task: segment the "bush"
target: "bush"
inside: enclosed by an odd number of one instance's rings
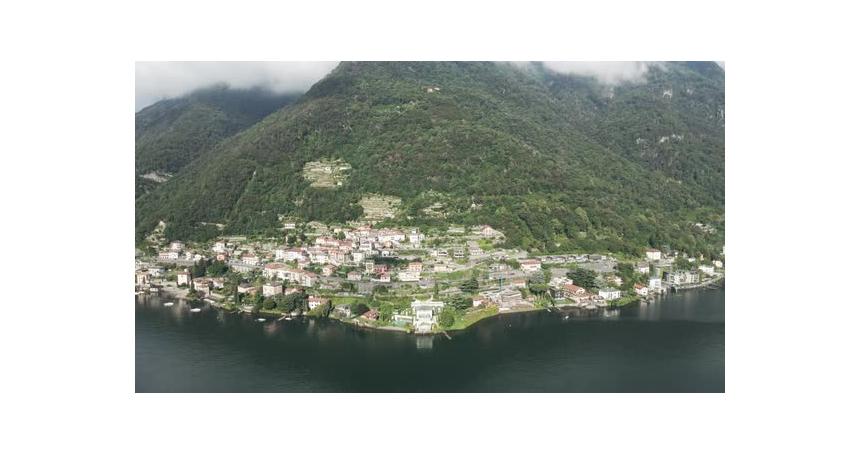
[[[451,327],[454,323],[455,319],[453,313],[447,311],[443,311],[439,317],[439,322],[440,326],[447,328],[447,327]]]

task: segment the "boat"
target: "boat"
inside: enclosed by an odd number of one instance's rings
[[[257,318],[257,321],[260,322],[264,322],[267,320],[264,318]]]
[[[164,305],[162,306],[169,307],[174,305],[174,303],[172,302],[166,302],[162,304]]]
[[[197,313],[201,311],[201,309],[199,308],[193,308],[189,311],[193,313]]]

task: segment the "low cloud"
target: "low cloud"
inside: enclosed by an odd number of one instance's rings
[[[630,62],[618,61],[596,62],[581,62],[577,61],[571,62],[551,61],[547,61],[542,64],[547,68],[558,73],[593,77],[602,83],[610,85],[614,85],[625,82],[643,82],[650,68],[663,66],[661,62]]]
[[[137,62],[135,70],[135,109],[139,110],[160,100],[184,95],[197,89],[221,83],[237,88],[265,87],[280,93],[291,92],[304,92],[333,69],[339,62]]]

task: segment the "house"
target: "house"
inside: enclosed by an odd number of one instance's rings
[[[360,316],[362,317],[369,320],[378,320],[379,316],[378,310],[376,309],[370,309],[370,310]]]
[[[177,251],[161,251],[163,252],[159,252],[159,260],[164,261],[169,261],[178,260],[179,258],[179,252]]]
[[[558,289],[561,290],[564,285],[568,284],[572,284],[572,280],[563,275],[559,277],[552,277],[548,283],[550,288]]]
[[[300,292],[300,290],[299,288],[291,287],[289,288],[285,288],[283,293],[285,294],[283,295],[289,295],[295,293]]]
[[[437,273],[443,272],[442,273],[450,271],[449,270],[449,268],[447,264],[442,263],[438,263],[434,265],[434,272]]]
[[[592,301],[594,299],[594,295],[582,288],[573,284],[566,284],[562,286],[562,295],[569,300],[578,305],[581,304]]]
[[[212,282],[213,288],[218,289],[224,289],[225,279],[221,277],[217,277],[212,279]]]
[[[347,274],[347,279],[350,281],[360,281],[362,277],[361,273],[357,271],[352,271]]]
[[[315,285],[318,279],[318,277],[315,273],[306,271],[302,271],[298,278],[298,283],[306,287],[311,287]]]
[[[712,261],[714,267],[719,268],[723,268],[723,262],[719,260]]]
[[[258,265],[260,261],[259,257],[254,254],[247,254],[247,253],[242,255],[240,259],[242,263],[248,265],[253,266]]]
[[[264,297],[268,297],[278,295],[283,293],[283,287],[282,283],[278,282],[271,282],[263,284],[262,291]]]
[[[147,270],[153,278],[154,277],[160,277],[164,275],[165,271],[165,269],[161,267],[149,267]]]
[[[335,271],[335,267],[330,264],[328,264],[322,267],[322,275],[327,277],[332,275]]]
[[[287,279],[287,272],[290,270],[285,263],[273,262],[265,265],[263,269],[263,274],[266,278],[271,279],[277,277],[281,279]]]
[[[148,270],[141,270],[136,272],[135,277],[135,282],[136,286],[141,287],[145,287],[149,286],[151,280],[151,276]]]
[[[415,282],[420,280],[420,272],[406,270],[398,272],[398,280],[405,282]]]
[[[185,247],[184,243],[180,241],[172,241],[169,247],[170,251],[178,252],[183,250]]]
[[[415,262],[410,262],[408,265],[407,270],[411,272],[417,272],[419,273],[423,271],[423,266],[422,262],[414,261]]]
[[[525,288],[527,285],[527,280],[524,278],[512,278],[511,283],[514,287],[519,288]]]
[[[432,331],[432,327],[437,321],[437,316],[444,306],[444,302],[429,299],[424,301],[416,299],[410,304],[413,314],[413,326],[417,333],[427,333]]]
[[[453,257],[456,259],[461,259],[465,257],[465,253],[463,248],[455,248],[453,251]]]
[[[648,289],[653,291],[657,291],[661,290],[662,286],[661,278],[657,277],[651,277],[650,279],[649,277]]]
[[[211,287],[211,279],[204,277],[193,278],[193,289],[201,293],[202,295],[207,296],[209,295]]]
[[[492,238],[500,236],[501,232],[494,229],[488,225],[483,225],[479,227],[478,232],[482,237],[488,238]]]
[[[391,280],[390,274],[386,272],[387,273],[382,273],[377,276],[379,277],[373,278],[372,277],[371,281],[381,282],[385,283],[389,283]]]
[[[682,270],[680,271],[674,271],[667,274],[667,282],[674,285],[679,285],[694,284],[699,282],[699,277],[698,273],[692,271]]]
[[[213,245],[212,250],[217,253],[226,251],[226,242],[222,241],[216,241]]]
[[[616,285],[616,286],[620,286],[623,284],[623,280],[619,277],[615,275],[610,275],[604,278],[607,283],[612,283]]]
[[[424,238],[424,234],[420,233],[419,229],[411,229],[408,239],[410,244],[414,247],[419,247],[421,243]]]
[[[255,294],[256,292],[256,287],[253,285],[249,283],[240,283],[237,287],[237,292],[240,294]]]
[[[648,263],[646,262],[641,262],[636,264],[635,268],[637,272],[637,273],[644,274],[648,274],[650,271],[650,267]]]
[[[337,305],[334,309],[334,313],[339,316],[346,318],[348,318],[352,316],[350,305],[346,304],[339,304],[341,305]]]
[[[526,272],[535,272],[541,270],[541,264],[540,260],[536,259],[526,259],[519,262],[522,270]]]
[[[715,274],[715,270],[713,265],[699,265],[698,268],[701,272],[705,274],[705,275],[712,276]]]
[[[523,299],[520,290],[510,288],[506,288],[499,291],[491,291],[482,293],[489,301],[498,306],[500,311],[507,311],[516,306],[531,305],[531,304]]]
[[[638,283],[637,283],[635,284],[634,285],[634,289],[637,295],[642,296],[647,296],[649,291],[648,287]]]
[[[609,301],[621,298],[621,291],[617,289],[613,288],[603,288],[598,291],[598,295],[599,297]]]
[[[646,253],[646,258],[649,260],[654,261],[658,261],[660,260],[662,255],[660,250],[654,249],[647,249],[645,253]]]
[[[374,264],[372,272],[376,274],[382,274],[388,272],[389,268],[387,264]]]
[[[476,307],[484,304],[485,303],[485,299],[481,297],[475,297],[472,299],[472,303],[473,307]]]
[[[191,285],[191,276],[190,272],[186,269],[177,273],[177,286],[183,286],[183,285],[187,286]]]
[[[589,293],[585,289],[576,285],[572,284],[564,284],[562,287],[564,297],[569,298],[579,297],[587,295]]]
[[[322,305],[329,303],[329,299],[317,296],[310,296],[308,299],[308,306],[310,310],[312,310]]]
[[[373,261],[365,261],[364,264],[365,268],[365,272],[370,273],[374,273],[374,269],[375,265]]]

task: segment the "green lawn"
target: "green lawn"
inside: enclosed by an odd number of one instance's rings
[[[492,305],[491,307],[469,312],[461,317],[460,316],[456,317],[453,325],[445,330],[459,330],[464,329],[482,319],[498,314],[498,308]]]

